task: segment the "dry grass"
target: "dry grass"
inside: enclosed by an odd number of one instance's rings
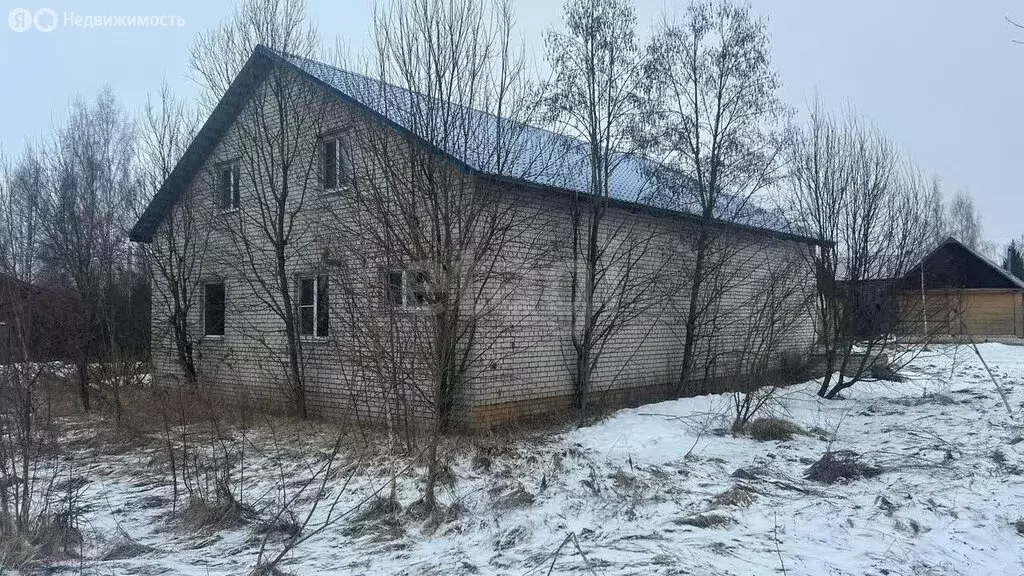
[[[77,526],[77,519],[70,513],[47,514],[39,520],[29,533],[11,537],[0,541],[0,567],[24,568],[40,562],[64,560],[78,558],[84,541],[83,536]]]
[[[757,493],[751,489],[743,486],[735,486],[717,495],[712,499],[712,503],[717,506],[735,507],[739,508],[749,506],[756,498]]]
[[[232,528],[240,526],[256,518],[258,514],[251,507],[240,503],[231,495],[220,493],[216,500],[210,501],[194,495],[190,497],[186,504],[179,513],[180,518],[185,526],[193,529],[214,528]]]
[[[870,376],[879,380],[899,383],[905,381],[905,378],[898,373],[888,365],[877,364],[873,364],[870,369]]]
[[[809,467],[805,475],[808,479],[829,484],[833,484],[841,480],[848,481],[863,478],[870,478],[880,475],[884,470],[880,467],[862,462],[858,454],[850,450],[839,450],[834,452],[830,451],[825,453],[820,459]]]
[[[141,544],[132,539],[126,534],[122,532],[113,544],[100,558],[103,561],[130,559],[154,551],[153,547]]]
[[[752,438],[759,441],[785,441],[790,440],[796,435],[805,433],[803,429],[796,423],[780,418],[768,417],[755,419],[748,424],[745,429],[746,434]]]
[[[719,514],[709,513],[704,513],[676,520],[674,523],[681,525],[691,526],[699,528],[714,528],[728,526],[735,522],[731,517]]]

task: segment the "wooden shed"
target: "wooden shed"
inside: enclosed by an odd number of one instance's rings
[[[950,237],[937,247],[899,281],[899,299],[902,330],[905,334],[967,336],[980,339],[1024,336],[1024,282],[977,252],[954,238]]]

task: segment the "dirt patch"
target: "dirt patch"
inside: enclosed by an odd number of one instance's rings
[[[896,382],[898,383],[903,382],[907,379],[896,372],[894,369],[887,365],[875,363],[870,367],[870,374],[873,378],[884,381]]]
[[[637,484],[637,480],[635,476],[626,472],[621,469],[617,469],[616,471],[608,475],[608,478],[613,481],[615,488],[622,490],[626,490],[630,491],[635,489]]]
[[[862,478],[871,478],[879,475],[883,472],[882,468],[861,461],[859,453],[849,450],[840,450],[832,452],[827,452],[816,462],[810,466],[805,474],[805,478],[827,484],[833,484],[839,481],[850,481]]]
[[[891,400],[892,403],[903,406],[912,407],[927,405],[932,405],[947,406],[957,404],[957,400],[947,395],[935,393],[937,394],[928,394],[917,397],[912,397],[896,398]]]

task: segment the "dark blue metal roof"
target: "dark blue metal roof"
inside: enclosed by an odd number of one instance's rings
[[[428,111],[438,104],[426,96],[362,75],[309,59],[279,54],[259,45],[241,72],[131,233],[132,240],[149,241],[159,222],[234,119],[253,87],[260,82],[272,64],[287,65],[303,73],[339,98],[367,111],[395,128],[432,146],[466,172],[517,181],[540,187],[586,194],[589,190],[589,154],[586,143],[558,133],[498,117],[487,112],[445,104],[445,113],[456,114],[457,131],[451,129],[450,116],[445,121],[447,126],[430,125],[442,116]],[[616,201],[690,218],[699,217],[700,211],[694,195],[687,192],[694,181],[657,163],[632,155],[616,153],[612,161],[615,166],[610,183],[610,194]],[[720,225],[773,233],[805,241],[814,241],[797,231],[780,214],[730,196],[718,203],[714,217]]]
[[[467,168],[477,173],[520,180],[536,185],[584,193],[589,191],[589,153],[585,142],[547,130],[497,117],[490,113],[466,108],[454,107],[463,118],[456,120],[461,131],[424,124],[439,118],[439,114],[423,113],[433,104],[428,97],[366,76],[305,58],[285,55],[284,59],[354,102],[437,147]],[[616,153],[611,161],[615,167],[610,180],[610,194],[614,199],[697,216],[701,213],[696,196],[687,192],[693,181],[655,162],[633,155]],[[717,201],[714,217],[722,221],[789,234],[796,234],[790,223],[779,213],[765,209],[737,196],[721,195]],[[498,159],[499,150],[511,158]]]

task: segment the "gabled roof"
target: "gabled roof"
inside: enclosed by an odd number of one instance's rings
[[[478,110],[459,108],[470,120],[462,123],[468,130],[456,136],[428,123],[437,115],[422,112],[433,103],[428,97],[369,77],[305,58],[280,54],[264,46],[257,46],[240,73],[130,233],[131,240],[149,242],[166,213],[191,181],[239,113],[252,93],[274,65],[286,66],[300,73],[338,99],[365,111],[387,125],[432,147],[466,173],[476,176],[495,177],[553,190],[587,193],[589,178],[587,147],[583,142],[551,131],[512,121]],[[691,218],[698,217],[697,206],[677,199],[687,195],[657,193],[657,184],[693,182],[656,163],[632,155],[620,154],[614,160],[617,166],[610,183],[612,197],[616,201]],[[807,242],[816,242],[792,227],[781,215],[729,196],[720,202],[715,216],[721,225],[755,231]],[[499,159],[494,150],[502,150],[507,156]],[[502,146],[494,145],[495,138],[502,138]]]
[[[920,289],[923,265],[925,287],[929,289],[956,288],[969,289],[1017,289],[1024,290],[1024,282],[978,252],[951,236],[944,241],[927,255],[904,276],[901,283],[905,289]]]

